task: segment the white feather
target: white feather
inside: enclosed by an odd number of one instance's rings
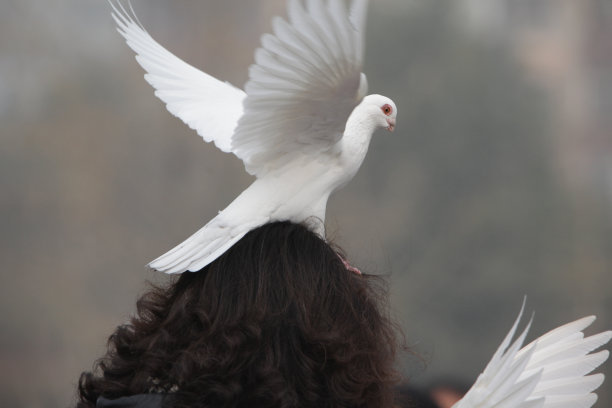
[[[452,408],[587,408],[592,406],[596,400],[596,396],[593,392],[603,383],[604,378],[603,374],[588,375],[608,358],[609,353],[606,349],[592,354],[588,353],[607,343],[612,337],[612,330],[585,338],[582,331],[596,319],[592,316],[580,319],[557,328],[547,333],[520,349],[531,322],[515,342],[510,344],[523,313],[525,303],[510,331],[483,372],[472,387],[461,400],[456,403]]]
[[[119,3],[110,2],[113,11],[112,16],[117,24],[119,33],[125,38],[127,44],[136,54],[136,59],[146,72],[145,78],[156,90],[155,95],[166,103],[167,109],[193,129],[207,142],[214,142],[219,149],[225,152],[231,152],[231,138],[243,111],[242,103],[246,95],[243,91],[225,82],[220,81],[181,60],[164,48],[151,37],[137,20],[131,7],[129,12]]]
[[[277,17],[272,22],[274,34],[262,35],[262,47],[255,51],[255,64],[250,67],[246,93],[206,74],[179,59],[161,46],[144,30],[131,8],[129,13],[120,3],[113,5],[113,17],[127,43],[136,53],[137,60],[147,73],[144,78],[156,89],[155,95],[165,102],[169,111],[181,119],[208,141],[213,141],[222,151],[231,152],[243,160],[246,170],[257,177],[256,181],[217,216],[189,238],[149,264],[152,268],[169,273],[199,270],[226,251],[249,231],[267,222],[287,220],[299,223],[309,222],[312,229],[324,236],[325,208],[329,195],[352,178],[364,159],[372,134],[376,128],[395,126],[396,108],[391,99],[376,95],[367,96],[367,79],[361,71],[364,45],[363,33],[367,6],[367,0],[353,0],[349,11],[342,0],[306,0],[306,6],[299,0],[288,0],[289,22]],[[385,104],[393,107],[392,115],[386,116],[381,110]]]
[[[276,171],[303,154],[319,155],[324,154],[342,137],[348,117],[364,96],[365,78],[361,73],[362,63],[361,53],[357,51],[363,48],[363,33],[355,28],[347,9],[341,1],[308,0],[305,8],[299,0],[288,0],[288,22],[278,17],[273,20],[273,35],[263,35],[262,46],[255,54],[256,64],[249,69],[250,76],[245,88],[248,95],[244,102],[244,112],[232,141],[232,150],[244,161],[247,171],[260,177],[271,171]],[[352,4],[364,15],[366,3],[358,1],[359,5]]]

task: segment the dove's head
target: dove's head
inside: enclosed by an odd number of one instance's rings
[[[397,109],[395,103],[389,98],[381,95],[373,94],[365,97],[361,104],[367,111],[369,116],[373,119],[378,126],[385,128],[389,131],[393,131],[396,125],[396,121]]]

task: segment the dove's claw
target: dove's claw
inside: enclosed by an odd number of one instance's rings
[[[350,265],[347,260],[343,258],[339,253],[338,255],[339,257],[342,262],[347,270],[352,272],[358,275],[362,275],[362,272],[357,268]]]

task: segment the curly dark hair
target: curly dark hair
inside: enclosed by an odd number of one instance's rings
[[[99,396],[111,399],[143,393],[166,392],[172,395],[164,404],[173,407],[318,407],[391,407],[393,403],[393,387],[399,378],[394,366],[399,332],[388,314],[386,283],[381,277],[348,271],[334,248],[303,226],[283,221],[265,225],[249,233],[216,261],[196,273],[184,273],[167,287],[154,286],[137,301],[137,313],[128,324],[118,327],[110,337],[107,354],[95,363],[94,372],[81,373],[77,408],[94,407]]]

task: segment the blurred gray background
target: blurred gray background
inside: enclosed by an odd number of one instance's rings
[[[524,295],[528,295],[528,309],[537,311],[531,337],[588,313],[599,317],[590,333],[612,328],[612,1],[603,0],[375,0],[370,3],[365,70],[372,91],[392,97],[400,108],[396,133],[377,132],[363,167],[353,181],[331,199],[327,214],[329,235],[346,250],[351,261],[365,270],[390,276],[393,310],[405,330],[408,342],[423,359],[402,361],[405,373],[418,385],[445,375],[471,382],[484,366],[514,320]],[[0,407],[63,407],[73,404],[78,375],[104,353],[107,336],[133,313],[135,300],[146,288],[145,280],[164,280],[143,265],[193,233],[251,182],[239,160],[206,144],[157,100],[127,46],[115,31],[108,4],[102,0],[3,0],[0,4],[0,256],[4,283],[0,287]],[[242,87],[261,33],[270,32],[270,17],[284,14],[284,0],[237,1],[133,0],[134,8],[152,36],[178,56],[213,75]],[[611,375],[600,391],[599,407],[612,406]],[[602,371],[612,374],[609,362]]]

